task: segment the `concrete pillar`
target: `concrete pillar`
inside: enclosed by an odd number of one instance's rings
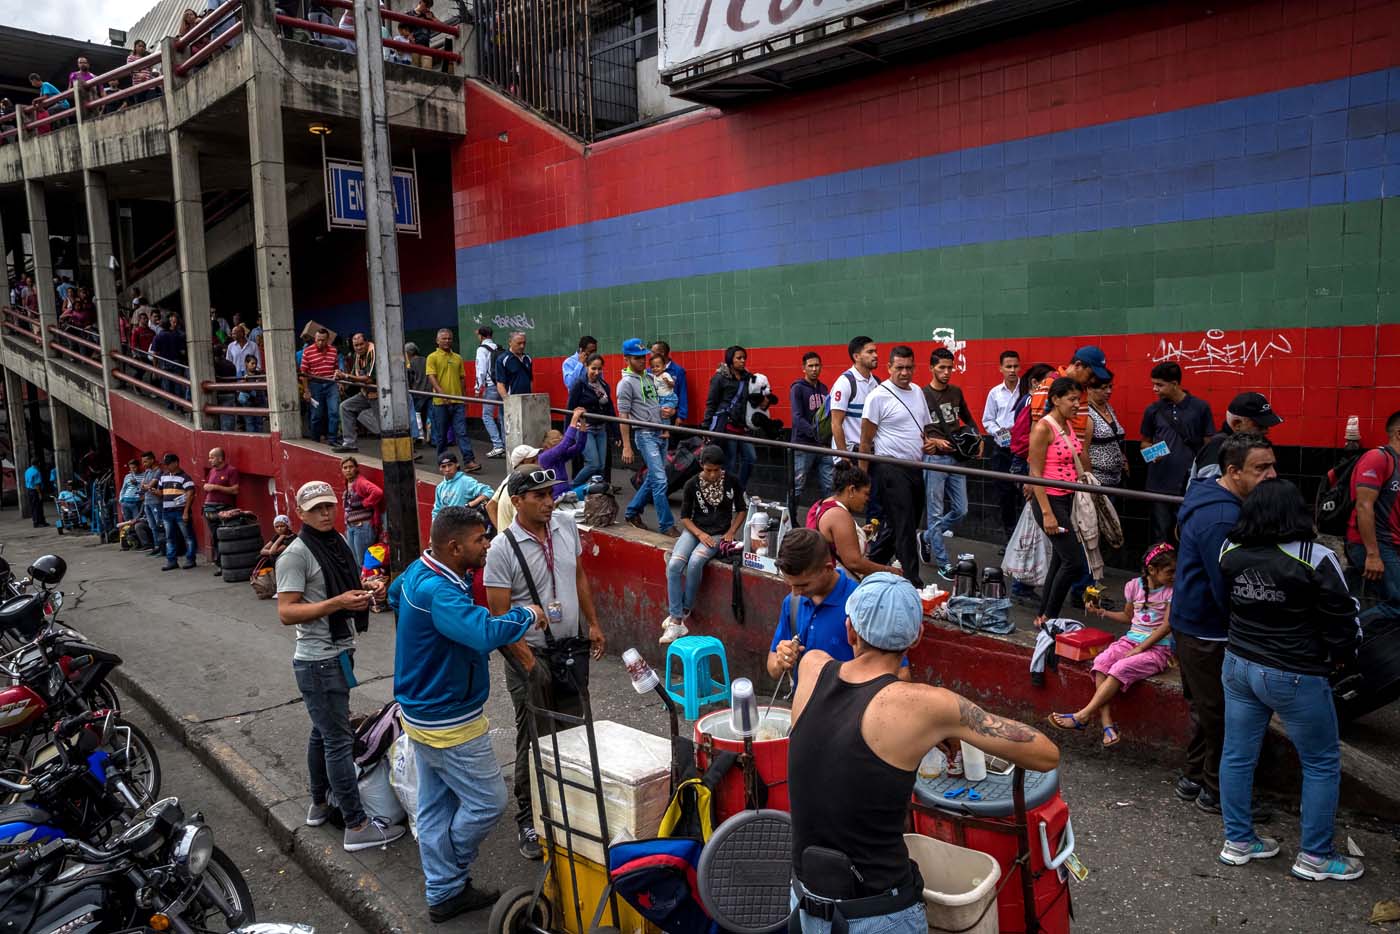
[[[69,408],[49,395],[48,402],[50,412],[54,461],[57,473],[57,487],[54,494],[66,487],[67,481],[73,477],[74,463],[70,427]]]
[[[205,401],[201,383],[213,379],[209,310],[210,300],[198,147],[189,133],[176,129],[169,133],[174,195],[174,208],[181,282],[182,316],[186,331],[188,360],[195,427],[202,427]]]
[[[44,185],[41,181],[26,180],[24,184],[33,253],[35,288],[37,292],[43,345],[42,350],[46,361],[51,355],[49,344],[51,331],[57,329],[57,310],[56,295],[53,284],[53,265],[50,247],[47,205]]]
[[[261,67],[262,61],[247,84],[257,290],[263,330],[265,366],[267,373],[271,431],[285,438],[301,437],[300,399],[295,370],[296,334],[293,304],[281,100],[277,68]],[[392,356],[381,351],[382,360]]]
[[[24,490],[23,478],[24,473],[33,460],[29,447],[29,441],[24,408],[24,381],[14,371],[4,370],[4,381],[11,448],[11,458],[15,466],[16,474],[16,487],[20,513],[22,517],[29,517],[29,507]]]
[[[84,175],[84,190],[91,255],[94,303],[96,308],[100,344],[102,349],[103,377],[105,390],[109,395],[114,387],[111,375],[112,354],[120,349],[118,318],[119,299],[114,271],[110,266],[115,254],[112,239],[112,228],[106,178],[103,172],[85,170]]]
[[[541,393],[510,395],[504,401],[504,413],[506,448],[508,453],[521,443],[537,447],[552,426],[549,408],[549,395]]]

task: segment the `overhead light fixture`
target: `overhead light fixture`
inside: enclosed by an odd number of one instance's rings
[[[332,130],[328,125],[321,123],[314,123],[308,126],[308,132],[316,136],[323,137],[331,134]]]

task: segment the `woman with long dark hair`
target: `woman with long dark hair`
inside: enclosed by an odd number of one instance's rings
[[[567,407],[571,409],[582,408],[586,415],[616,416],[611,390],[603,375],[606,364],[602,355],[595,353],[587,357],[583,377],[575,380],[569,391]],[[600,420],[589,421],[585,434],[583,466],[575,475],[575,492],[581,501],[586,495],[586,488],[594,474],[606,476],[607,442],[611,424]]]
[[[705,429],[739,435],[747,434],[743,421],[750,374],[747,368],[747,350],[739,345],[732,345],[725,349],[724,363],[719,366],[710,383],[703,423]],[[756,451],[753,443],[736,439],[723,442],[726,458],[726,472],[737,477],[739,485],[746,489],[756,458]]]
[[[1087,560],[1072,524],[1073,491],[1033,485],[1031,503],[1037,519],[1050,539],[1053,552],[1035,625],[1039,625],[1049,618],[1057,617],[1072,585],[1082,577],[1087,567]],[[1028,460],[1030,476],[1065,481],[1078,481],[1084,472],[1081,460],[1082,444],[1069,422],[1077,411],[1081,390],[1077,382],[1070,377],[1059,377],[1051,384],[1048,394],[1050,409],[1031,430]]]
[[[1225,699],[1225,736],[1219,772],[1220,794],[1226,841],[1218,858],[1229,866],[1277,855],[1279,842],[1254,833],[1251,806],[1253,778],[1262,741],[1272,717],[1277,714],[1298,754],[1302,770],[1300,849],[1291,868],[1293,875],[1310,880],[1351,880],[1363,875],[1361,860],[1338,852],[1334,842],[1334,820],[1341,774],[1338,726],[1329,676],[1354,659],[1361,640],[1356,601],[1349,593],[1336,554],[1314,541],[1316,533],[1309,507],[1293,483],[1278,478],[1262,481],[1244,501],[1239,518],[1221,550],[1220,568],[1229,596],[1230,621],[1222,674]]]

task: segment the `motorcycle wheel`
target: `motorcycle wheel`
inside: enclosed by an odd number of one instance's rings
[[[182,919],[196,932],[228,932],[256,922],[255,909],[252,894],[239,868],[225,852],[216,846],[203,877],[206,889],[200,893],[182,915]],[[219,893],[219,897],[235,914],[232,923],[206,891],[210,885]]]
[[[102,681],[83,698],[93,710],[102,709],[108,709],[120,712],[121,708],[121,703],[120,699],[110,684]]]
[[[118,719],[116,724],[131,731],[130,749],[127,765],[132,790],[144,806],[159,800],[162,778],[161,766],[154,745],[136,726],[127,721]],[[114,731],[108,751],[116,751],[125,748],[124,737],[122,731]]]

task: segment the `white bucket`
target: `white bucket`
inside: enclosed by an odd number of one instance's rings
[[[964,931],[968,934],[999,934],[998,908],[993,904],[1001,868],[990,854],[958,846],[919,834],[906,834],[904,838],[911,858],[917,863],[924,882],[924,898],[929,930],[933,932]],[[981,921],[969,928],[981,916]]]

